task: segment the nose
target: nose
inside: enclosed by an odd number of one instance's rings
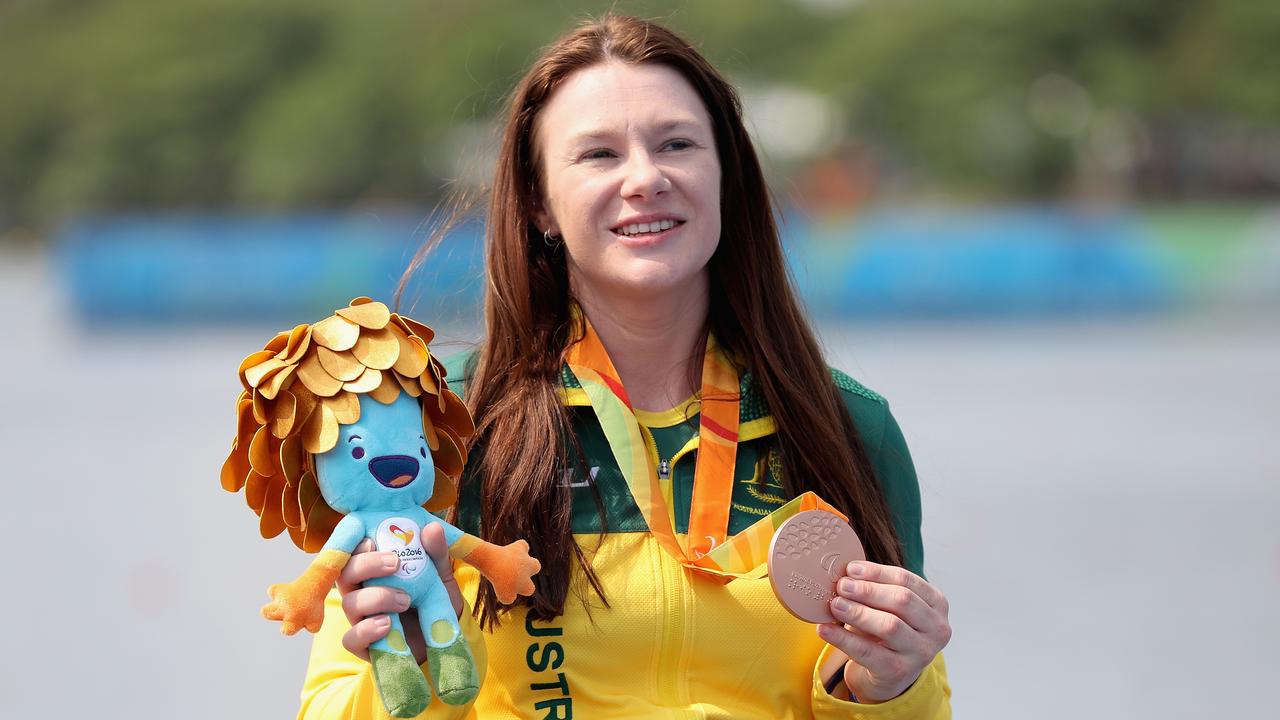
[[[650,199],[659,195],[670,188],[670,181],[648,152],[639,151],[632,154],[625,166],[625,175],[621,189],[622,196],[626,198],[635,198]]]
[[[394,488],[404,487],[416,479],[419,471],[419,464],[416,458],[403,455],[378,456],[368,463],[368,470],[380,483],[387,487]]]

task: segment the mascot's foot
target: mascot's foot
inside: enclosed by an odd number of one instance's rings
[[[444,703],[451,705],[461,705],[469,702],[475,698],[479,689],[479,680],[473,657],[469,646],[460,634],[451,644],[444,647],[434,647],[428,644],[427,651],[427,660],[432,678],[437,694]]]
[[[370,658],[376,683],[385,708],[392,717],[401,718],[412,718],[422,713],[430,703],[431,694],[421,670],[411,655],[403,655],[371,649]]]

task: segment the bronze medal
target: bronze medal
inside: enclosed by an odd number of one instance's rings
[[[848,562],[866,560],[863,548],[854,530],[839,516],[823,510],[806,510],[798,513],[784,522],[775,533],[769,546],[768,561],[770,583],[775,594],[783,606],[794,616],[807,622],[818,624],[836,622],[829,610],[829,602],[835,595],[836,582],[844,575]]]

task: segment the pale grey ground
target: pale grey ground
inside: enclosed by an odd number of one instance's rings
[[[923,487],[928,572],[952,600],[955,637],[948,654],[958,718],[1180,718],[1273,716],[1280,591],[1280,318],[1211,316],[1024,325],[823,327],[832,361],[888,397],[912,447]],[[40,259],[0,252],[0,368],[8,381],[0,405],[0,450],[5,460],[4,546],[11,548],[0,606],[6,652],[0,660],[0,717],[291,718],[309,644],[303,637],[285,638],[256,615],[267,584],[292,577],[306,562],[286,541],[257,540],[253,516],[216,482],[231,430],[235,364],[269,331],[87,333],[68,322],[55,278]]]

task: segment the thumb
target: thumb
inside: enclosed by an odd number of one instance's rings
[[[462,597],[453,573],[453,566],[448,551],[448,547],[445,540],[443,527],[437,522],[430,522],[422,529],[422,543],[425,550],[431,558],[453,606],[456,614],[460,615],[463,607]]]

